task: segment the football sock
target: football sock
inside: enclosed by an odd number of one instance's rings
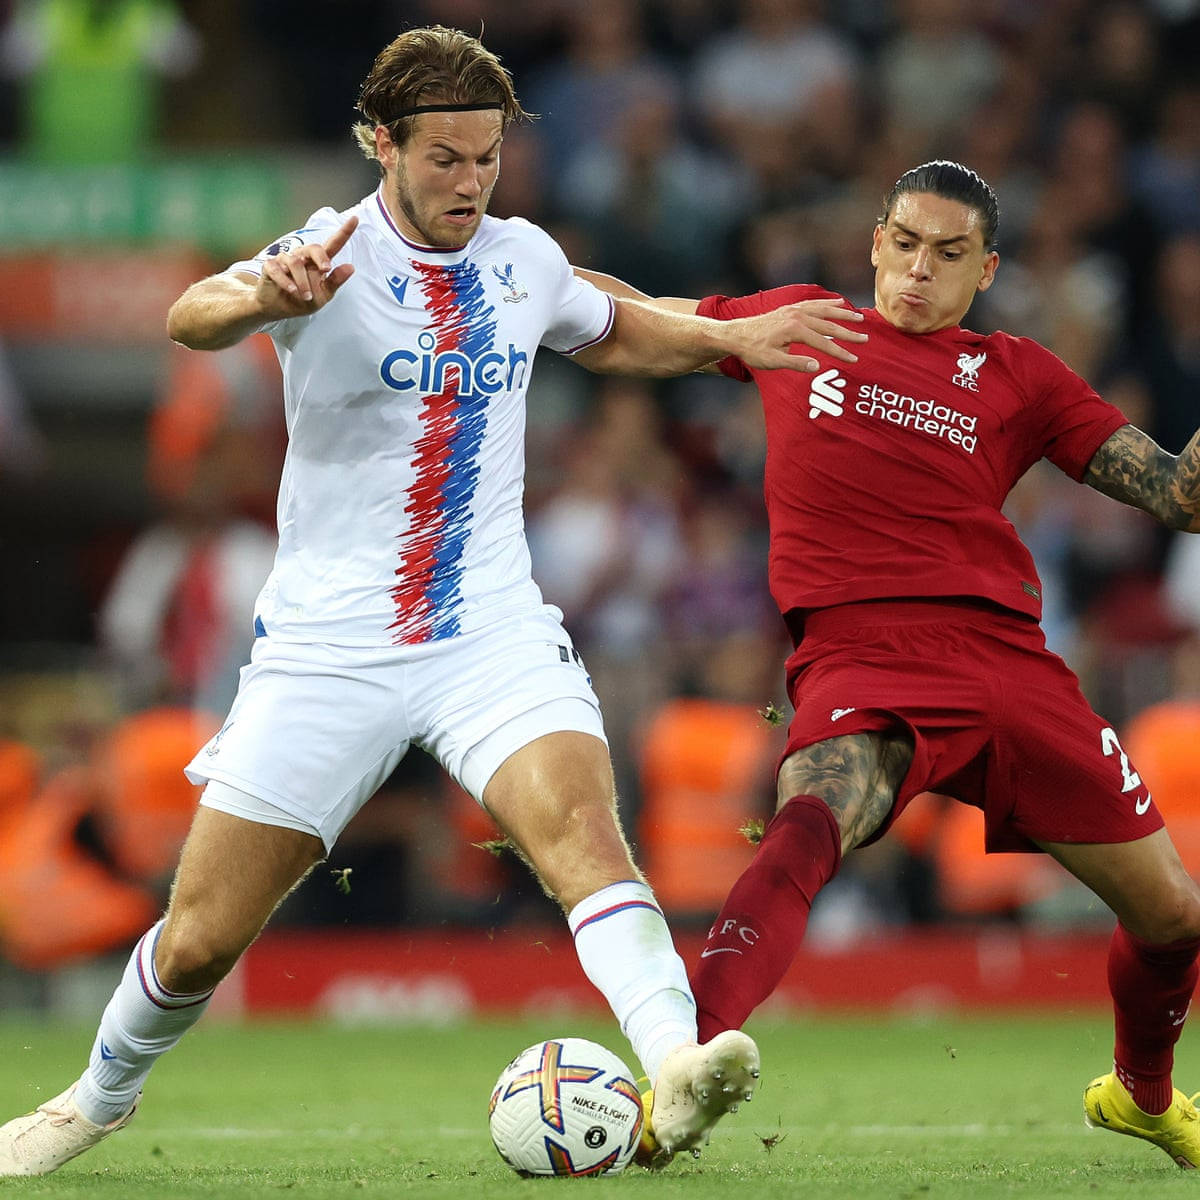
[[[1174,1047],[1180,1037],[1198,975],[1197,957],[1200,952],[1200,939],[1189,939],[1158,946],[1142,941],[1118,923],[1111,940],[1108,961],[1108,985],[1114,1001],[1115,1033],[1114,1070],[1141,1110],[1152,1115],[1167,1111],[1174,1093],[1171,1077]]]
[[[164,922],[160,921],[145,934],[133,951],[120,982],[102,1016],[88,1066],[77,1087],[74,1098],[84,1116],[98,1124],[109,1124],[128,1112],[155,1061],[178,1042],[204,1012],[213,990],[187,996],[163,989],[154,969],[154,950]]]
[[[841,833],[828,804],[815,796],[799,795],[790,799],[770,821],[753,860],[734,885],[710,931],[693,976],[700,1039],[705,1042],[724,1030],[740,1028],[748,1016],[778,985],[802,942],[813,900],[822,886],[834,876],[841,862]]]
[[[695,1007],[683,962],[675,949],[666,921],[648,885],[632,880],[611,884],[581,901],[569,912],[568,921],[581,965],[590,980],[605,997],[651,1082],[655,1080],[664,1058],[675,1046],[696,1041]]]

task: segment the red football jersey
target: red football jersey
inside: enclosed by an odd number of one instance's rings
[[[725,375],[758,384],[768,432],[764,490],[770,525],[769,584],[781,613],[887,597],[978,597],[1041,619],[1041,585],[1031,556],[1000,508],[1021,474],[1043,456],[1079,480],[1098,447],[1127,420],[1049,350],[1030,340],[999,333],[984,336],[956,326],[925,335],[902,333],[872,309],[864,309],[867,343],[852,347],[860,361],[850,365],[830,358],[814,376],[782,370],[751,370],[735,358],[720,364]],[[800,300],[841,297],[814,285],[794,285],[739,298],[707,297],[698,312],[721,320],[754,315]]]

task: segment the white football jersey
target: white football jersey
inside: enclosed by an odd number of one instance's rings
[[[356,271],[329,304],[315,314],[266,324],[282,365],[289,443],[277,505],[279,543],[274,568],[257,601],[256,629],[283,640],[358,645],[418,644],[466,633],[543,603],[532,577],[523,521],[525,406],[529,378],[539,344],[569,355],[606,337],[614,321],[612,299],[574,276],[559,246],[540,228],[524,220],[485,217],[474,237],[462,248],[438,249],[413,244],[399,233],[377,192],[344,213],[321,208],[304,225],[230,270],[260,274],[265,257],[328,237],[353,213],[361,222],[334,263],[351,262]]]

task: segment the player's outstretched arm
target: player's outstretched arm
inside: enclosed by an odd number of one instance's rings
[[[784,306],[757,316],[720,321],[677,312],[633,299],[615,298],[614,326],[607,339],[573,356],[582,365],[596,372],[661,377],[685,374],[731,355],[752,368],[814,372],[821,366],[817,359],[791,351],[795,344],[807,345],[844,361],[857,361],[855,354],[832,339],[864,342],[865,335],[841,326],[840,321],[860,322],[862,318],[839,301],[812,300]]]
[[[573,270],[575,275],[591,283],[600,290],[614,297],[639,300],[665,310],[694,316],[699,305],[699,300],[673,297],[651,297],[614,276],[574,266]],[[707,374],[720,374],[719,365],[714,361],[696,369]]]
[[[1200,430],[1195,434],[1179,456],[1170,455],[1144,432],[1132,425],[1125,425],[1110,436],[1095,453],[1083,477],[1083,482],[1114,499],[1143,510],[1173,529],[1200,533]]]
[[[328,303],[353,273],[355,267],[347,262],[334,267],[331,260],[341,251],[358,224],[358,217],[350,217],[324,244],[313,243],[265,259],[261,276],[239,273],[218,274],[191,285],[168,311],[167,335],[191,349],[216,350],[232,346],[268,322],[312,314]]]
[[[696,299],[676,297],[653,297],[643,292],[617,277],[588,269],[573,266],[572,270],[576,276],[589,282],[598,289],[616,298],[621,298],[638,300],[664,310],[694,316],[700,303]]]

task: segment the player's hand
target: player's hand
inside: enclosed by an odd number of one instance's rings
[[[761,315],[728,323],[742,325],[739,336],[746,338],[746,347],[735,352],[747,366],[759,369],[786,369],[804,372],[814,372],[822,368],[819,359],[794,352],[793,347],[799,345],[820,351],[824,356],[846,362],[857,362],[857,356],[844,343],[858,344],[867,341],[867,334],[849,326],[862,322],[863,316],[849,307],[843,299],[813,299],[784,306]]]
[[[354,273],[353,264],[343,263],[334,268],[332,260],[344,247],[358,224],[358,218],[352,215],[324,244],[314,243],[304,245],[293,251],[279,254],[266,259],[256,290],[256,296],[265,320],[275,320],[315,313],[332,299],[337,291]]]

